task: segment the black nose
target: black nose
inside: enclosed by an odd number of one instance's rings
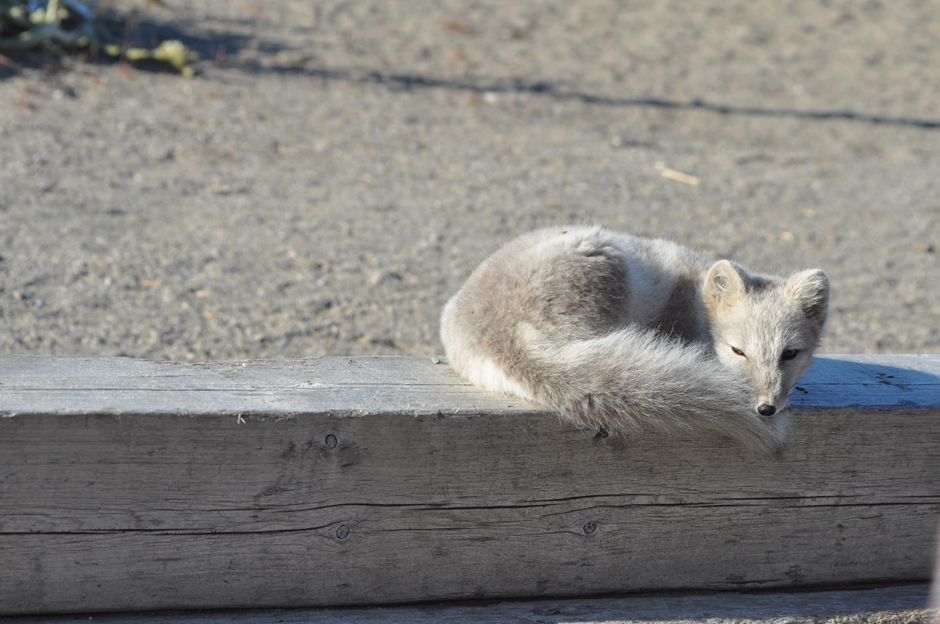
[[[757,412],[763,416],[770,416],[776,413],[776,409],[774,405],[766,404],[762,404],[757,407]]]

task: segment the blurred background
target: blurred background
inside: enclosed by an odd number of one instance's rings
[[[821,266],[832,278],[833,298],[825,352],[939,353],[940,336],[940,4],[927,1],[529,1],[381,1],[115,0],[90,4],[119,35],[147,46],[177,38],[202,55],[189,79],[163,67],[115,62],[92,53],[0,52],[0,353],[125,356],[192,361],[350,354],[439,354],[439,309],[481,259],[513,236],[537,226],[592,222],[637,234],[675,239],[713,257],[730,257],[752,269],[784,273]]]

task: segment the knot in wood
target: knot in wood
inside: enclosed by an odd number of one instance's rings
[[[582,529],[585,534],[592,534],[596,530],[597,526],[594,521],[589,521],[583,525]]]
[[[332,434],[328,434],[325,439],[325,443],[328,448],[332,449],[336,447],[338,442],[336,436]]]

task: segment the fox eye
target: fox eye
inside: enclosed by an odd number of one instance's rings
[[[799,351],[794,349],[789,349],[784,351],[781,355],[781,360],[790,360],[795,358]]]
[[[734,353],[739,356],[746,357],[745,353],[741,350],[733,346],[731,348]]]

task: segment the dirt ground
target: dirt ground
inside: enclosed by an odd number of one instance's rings
[[[507,238],[540,225],[592,222],[645,235],[672,237],[716,257],[731,257],[754,269],[785,272],[817,266],[827,269],[835,290],[826,352],[938,353],[940,345],[940,5],[931,2],[747,1],[524,2],[364,0],[360,2],[117,0],[96,5],[139,42],[178,37],[203,54],[192,80],[149,68],[29,55],[0,57],[0,352],[206,360],[336,354],[440,354],[437,321],[441,305],[480,260]]]

